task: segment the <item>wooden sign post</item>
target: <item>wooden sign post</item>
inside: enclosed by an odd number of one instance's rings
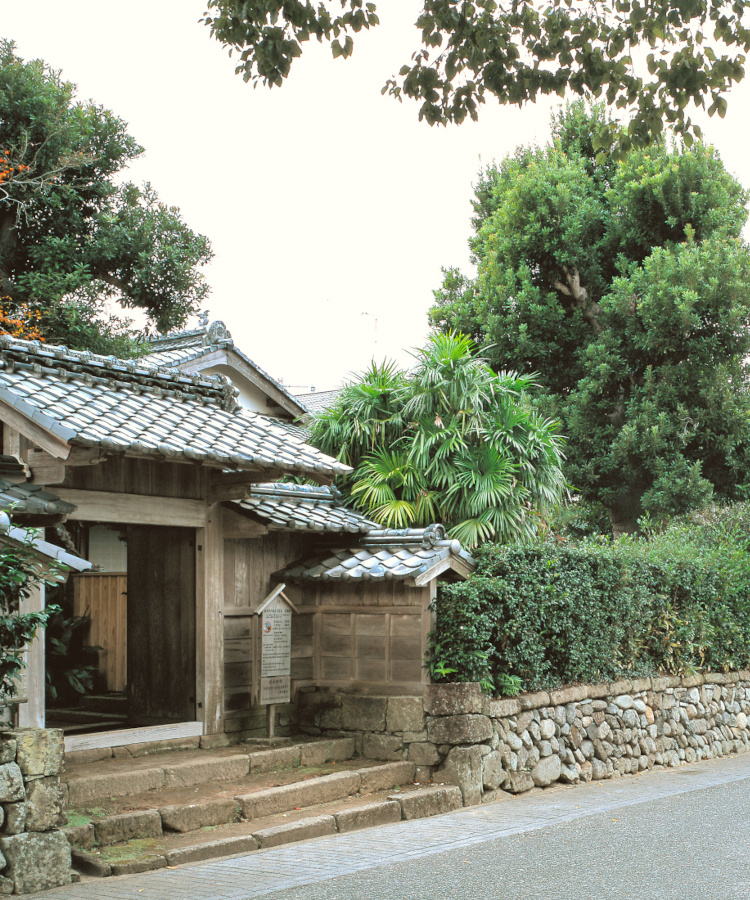
[[[291,690],[291,635],[292,613],[297,611],[293,604],[283,592],[286,585],[281,584],[269,594],[257,609],[260,620],[260,683],[259,704],[267,706],[267,731],[269,739],[274,737],[275,704],[289,703]]]

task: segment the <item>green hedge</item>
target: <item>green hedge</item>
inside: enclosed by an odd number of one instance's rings
[[[743,505],[730,511],[714,510],[701,518],[674,524],[661,534],[645,539],[624,539],[614,544],[604,541],[501,546],[487,545],[478,551],[478,572],[466,582],[441,587],[436,603],[436,628],[432,635],[432,675],[458,681],[492,680],[500,692],[549,688],[569,683],[611,680],[627,675],[750,668],[750,554],[748,550],[750,506]]]

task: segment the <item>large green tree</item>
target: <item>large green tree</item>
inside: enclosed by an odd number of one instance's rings
[[[341,391],[336,404],[313,421],[310,443],[350,464],[355,470],[343,486],[352,501],[388,528],[443,522],[467,547],[490,538],[502,540],[534,533],[539,515],[551,510],[565,489],[561,470],[562,446],[556,422],[544,419],[530,403],[531,378],[509,373],[496,374],[474,351],[472,341],[463,335],[434,335],[424,349],[415,352],[416,366],[407,373],[390,364],[375,365]]]
[[[199,268],[212,256],[208,240],[189,229],[177,209],[163,204],[149,185],[139,187],[121,180],[121,172],[144,151],[127,132],[125,123],[110,111],[94,104],[75,101],[75,87],[40,60],[25,62],[17,56],[12,42],[0,41],[0,293],[4,321],[33,322],[43,338],[97,350],[127,350],[128,321],[111,313],[112,301],[125,309],[143,309],[151,323],[163,332],[182,324],[200,305],[208,289]]]
[[[724,116],[727,90],[744,76],[745,55],[750,47],[745,0],[607,0],[595,3],[589,0],[426,0],[415,24],[422,38],[412,57],[382,89],[397,97],[407,96],[420,102],[420,117],[433,124],[474,118],[488,94],[500,102],[521,106],[543,95],[571,93],[599,98],[631,113],[630,126],[619,137],[620,150],[642,145],[661,133],[664,121],[680,132],[700,134],[687,113],[690,103]],[[353,34],[380,24],[375,3],[355,0],[208,0],[206,21],[215,37],[239,56],[237,70],[245,79],[280,86],[310,38],[329,43],[334,57],[349,57],[353,50]],[[617,130],[609,124],[597,133],[600,147],[610,147]]]
[[[431,315],[432,323],[445,330],[460,328],[481,343],[490,345],[492,366],[538,373],[551,410],[562,418],[568,441],[568,476],[584,496],[607,506],[615,532],[632,531],[644,511],[660,518],[698,505],[712,495],[730,500],[747,495],[750,418],[745,362],[750,354],[750,252],[739,236],[746,219],[746,194],[711,148],[698,143],[690,149],[660,143],[629,155],[625,162],[597,161],[590,136],[605,113],[576,104],[555,119],[553,142],[544,148],[526,148],[483,172],[476,188],[474,235],[470,242],[478,273],[474,279],[448,269]]]

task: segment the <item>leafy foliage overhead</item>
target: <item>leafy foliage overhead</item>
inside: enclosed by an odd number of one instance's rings
[[[30,318],[45,339],[105,352],[127,350],[128,322],[110,313],[110,300],[124,308],[144,310],[150,323],[163,332],[180,325],[199,307],[208,290],[199,269],[212,256],[207,238],[194,233],[184,222],[178,209],[163,204],[149,185],[141,187],[119,180],[121,172],[144,151],[127,132],[125,123],[104,107],[75,101],[75,87],[40,60],[25,62],[17,56],[12,42],[0,40],[0,301],[3,317],[21,323]]]
[[[533,378],[512,373],[494,374],[484,360],[476,356],[471,339],[453,333],[434,336],[425,348],[415,353],[417,364],[411,372],[399,371],[393,363],[373,366],[341,392],[335,406],[318,416],[312,424],[311,443],[355,468],[344,486],[355,504],[389,528],[443,522],[467,547],[492,537],[504,539],[534,532],[535,515],[552,507],[563,491],[561,442],[555,422],[541,418],[527,396],[534,383]]]
[[[726,110],[725,92],[744,77],[745,55],[750,47],[750,32],[744,14],[748,4],[742,0],[610,0],[595,3],[590,0],[426,0],[415,24],[422,38],[411,59],[382,88],[394,96],[415,98],[420,104],[419,116],[432,124],[477,119],[478,107],[490,95],[500,102],[521,106],[543,95],[571,93],[601,99],[631,113],[630,127],[618,137],[620,150],[643,145],[661,133],[665,121],[680,133],[701,135],[686,111],[690,103],[723,116]],[[237,71],[247,80],[280,86],[310,38],[329,43],[334,57],[348,58],[353,52],[353,34],[380,24],[375,3],[353,0],[208,0],[205,20],[215,37],[239,56]],[[598,147],[608,149],[615,139],[616,128],[604,123],[597,136]]]
[[[662,518],[700,505],[713,493],[725,499],[743,499],[748,489],[750,402],[746,385],[746,360],[750,354],[750,252],[739,236],[746,219],[746,192],[725,169],[714,149],[699,143],[688,149],[657,143],[620,161],[597,159],[590,136],[605,117],[601,109],[589,111],[581,103],[570,106],[554,123],[554,141],[545,148],[524,148],[483,173],[476,188],[474,230],[470,243],[479,273],[471,280],[455,270],[447,270],[430,319],[445,331],[459,329],[488,346],[492,366],[536,373],[547,394],[550,414],[560,415],[568,442],[567,477],[586,499],[601,502],[609,509],[615,531],[632,531],[643,511]]]

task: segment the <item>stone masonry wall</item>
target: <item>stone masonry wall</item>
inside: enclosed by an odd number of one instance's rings
[[[356,734],[358,753],[368,758],[383,760],[409,759],[417,764],[416,780],[458,784],[466,806],[492,800],[497,791],[519,794],[533,788],[615,778],[653,768],[667,767],[750,750],[750,671],[736,673],[644,678],[601,685],[577,685],[551,692],[535,692],[508,699],[490,700],[476,684],[427,685],[424,697],[377,697],[316,691],[299,694],[300,728],[314,734]]]
[[[67,838],[58,828],[66,823],[64,794],[60,779],[63,762],[63,735],[60,729],[28,729],[0,731],[0,894],[26,894],[71,882],[71,851]]]

